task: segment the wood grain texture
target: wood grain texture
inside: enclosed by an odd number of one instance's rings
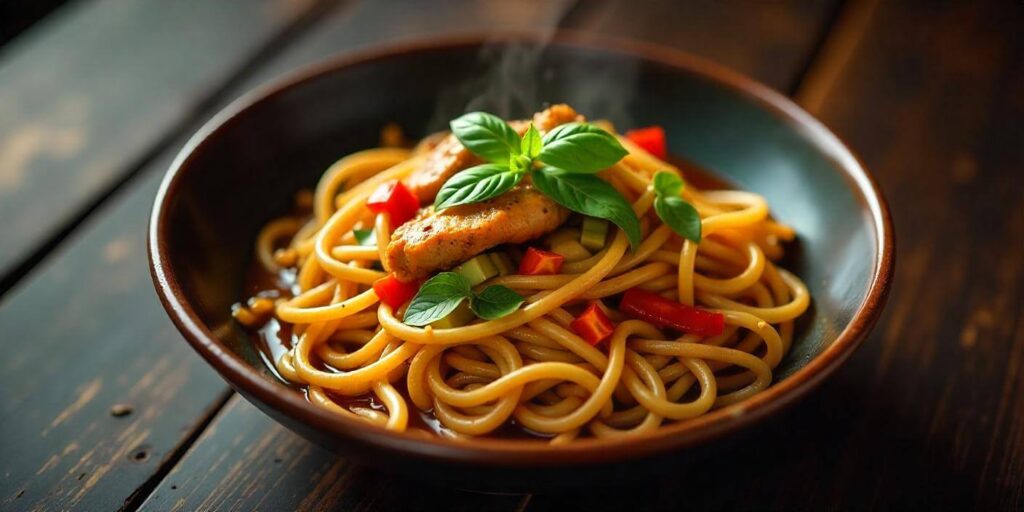
[[[667,0],[608,0],[584,3],[567,22],[567,28],[591,31],[606,35],[651,41],[693,53],[741,71],[781,91],[788,92],[813,54],[819,40],[827,29],[840,0],[793,0],[761,2],[699,0],[686,2]]]
[[[5,390],[0,410],[0,508],[6,510],[45,509],[109,510],[118,508],[158,471],[163,460],[170,456],[227,393],[227,386],[181,341],[151,289],[145,249],[146,215],[158,182],[151,180],[140,185],[139,193],[126,197],[102,212],[102,219],[78,232],[65,251],[50,260],[20,289],[8,296],[0,309],[0,343],[6,356],[0,359],[0,389]],[[166,157],[156,165],[170,163]]]
[[[264,44],[309,10],[313,0],[141,1],[98,0],[77,2],[63,8],[7,46],[0,56],[0,220],[0,278],[7,276],[55,235],[163,143],[177,126],[189,118],[208,92],[230,78]]]
[[[240,397],[236,395],[200,438],[193,448],[143,505],[142,510],[164,511],[223,510],[277,511],[282,510],[373,510],[377,511],[422,510],[437,510],[439,505],[449,511],[515,510],[528,499],[523,495],[483,494],[427,485],[412,481],[401,481],[352,464],[310,443],[278,424]]]
[[[872,509],[951,510],[1021,510],[1024,505],[1024,289],[1024,183],[1019,170],[1024,166],[1024,40],[1024,7],[1008,3],[881,2],[847,65],[840,71],[820,105],[819,116],[848,141],[879,179],[894,212],[898,251],[896,280],[885,316],[866,345],[817,394],[690,474],[669,476],[647,487],[587,494],[535,497],[527,510],[587,510],[622,507],[661,508],[683,504],[690,510],[771,509],[777,510]]]
[[[177,140],[160,156],[149,163],[129,193],[116,196],[0,303],[0,344],[6,355],[0,362],[0,386],[5,394],[0,410],[0,509],[118,509],[149,490],[164,468],[229,396],[228,388],[181,340],[152,291],[144,243],[148,216],[160,176],[185,140]],[[187,105],[233,77],[230,69],[312,6],[302,2],[223,3],[217,7],[203,3],[183,12],[167,4],[138,12],[135,3],[118,12],[115,4],[79,4],[38,30],[0,65],[0,111],[28,113],[33,101],[39,103],[38,118],[0,116],[0,134],[9,127],[17,133],[0,139],[26,167],[46,165],[49,171],[88,175],[100,161],[106,172],[124,171],[125,151],[139,150],[137,134],[122,135],[134,121],[156,140],[175,133],[174,120],[187,118]],[[219,46],[210,52],[210,61],[192,63],[190,76],[153,87],[150,92],[164,97],[135,96],[134,101],[155,101],[157,105],[135,104],[101,89],[102,74],[90,75],[81,63],[67,62],[68,72],[76,70],[82,90],[48,83],[61,72],[43,67],[46,58],[88,58],[106,65],[107,75],[125,82],[151,68],[145,57],[157,58],[155,45],[166,55],[180,55],[183,67],[202,45]],[[82,140],[82,152],[59,163],[25,153],[16,134],[32,132],[44,143],[56,143],[38,128],[48,123],[89,133],[99,125],[98,139]],[[33,184],[20,192],[17,200],[53,210],[56,217],[70,210],[66,194],[87,193],[88,186],[78,183],[52,184],[60,179],[41,171],[26,182]],[[47,109],[42,92],[58,95],[78,92],[92,114],[77,125]],[[15,98],[10,71],[24,68],[40,91]],[[88,51],[124,53],[118,46],[136,46],[133,56],[121,55],[104,60]],[[3,232],[2,251],[17,249],[17,240]],[[176,46],[171,36],[176,32],[196,38]],[[230,20],[246,22],[250,27],[219,27]],[[20,221],[3,213],[5,230]],[[6,161],[0,173],[20,172]],[[0,204],[4,212],[13,204],[5,194]],[[34,65],[24,59],[26,54],[40,56]],[[142,84],[159,77],[138,78]],[[123,121],[127,126],[105,126]]]
[[[845,482],[831,498],[852,504],[1019,510],[1024,508],[1024,262],[1024,138],[1024,4],[1003,2],[947,3],[883,3],[879,5],[855,56],[820,110],[820,116],[862,154],[886,191],[894,214],[899,257],[895,283],[886,320],[876,331],[876,341],[869,343],[837,381],[859,392],[854,407],[830,407],[851,420],[841,442],[848,447],[836,469]]]

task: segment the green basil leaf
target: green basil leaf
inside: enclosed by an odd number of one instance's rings
[[[517,133],[501,118],[485,112],[471,112],[451,121],[450,126],[455,137],[470,151],[483,159],[493,163],[508,164],[511,158],[520,154],[520,139]]]
[[[660,195],[654,202],[654,207],[657,214],[674,232],[687,239],[699,243],[701,239],[701,220],[698,212],[691,204],[676,196],[665,197]]]
[[[542,141],[543,146],[537,158],[548,165],[570,172],[581,173],[593,173],[612,166],[628,154],[615,137],[609,133],[593,125],[585,123],[570,123],[556,127],[545,135]]]
[[[665,171],[658,171],[653,178],[653,187],[657,196],[668,197],[679,197],[684,187],[684,182],[679,176],[673,173]]]
[[[536,158],[540,152],[543,146],[540,134],[533,124],[532,122],[522,138],[521,147],[521,154],[529,158]]]
[[[494,320],[508,315],[516,311],[525,300],[524,298],[509,288],[499,285],[493,285],[488,287],[471,299],[470,307],[475,314],[479,317],[486,320]]]
[[[403,320],[405,324],[413,326],[424,326],[445,317],[455,310],[463,300],[472,297],[472,291],[468,280],[464,277],[453,272],[442,272],[425,282],[407,308]]]
[[[366,246],[376,246],[376,238],[374,229],[370,228],[365,229],[356,229],[352,231],[359,245]]]
[[[625,232],[633,248],[637,247],[641,240],[641,230],[639,221],[629,202],[610,185],[596,176],[584,174],[575,174],[551,167],[545,167],[532,174],[533,184],[543,193],[561,205],[575,212],[594,217],[605,219],[615,224]]]
[[[508,165],[490,164],[483,164],[460,172],[451,177],[442,187],[438,193],[435,202],[435,209],[439,210],[458,205],[480,202],[497,196],[514,187],[523,178],[523,173],[512,170]]]

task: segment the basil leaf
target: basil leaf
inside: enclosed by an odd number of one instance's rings
[[[424,326],[445,317],[457,308],[462,301],[473,296],[469,282],[462,276],[453,272],[442,272],[425,282],[407,308],[403,320],[405,324],[413,326]]]
[[[352,231],[359,245],[366,246],[376,246],[376,238],[374,229],[370,228],[365,229],[356,229]]]
[[[493,285],[488,287],[471,299],[470,306],[471,310],[479,317],[486,320],[494,320],[508,315],[516,311],[525,300],[524,298],[509,288],[499,285]]]
[[[653,178],[653,187],[657,196],[672,197],[677,197],[681,194],[684,184],[683,180],[678,175],[665,171],[658,171]]]
[[[543,146],[537,158],[547,164],[570,172],[581,173],[593,173],[612,166],[628,154],[615,137],[609,133],[593,125],[585,123],[570,123],[556,127],[545,135],[542,142]]]
[[[458,205],[480,202],[497,196],[511,189],[522,179],[523,173],[512,170],[508,165],[490,164],[483,164],[460,172],[448,179],[437,194],[434,209],[439,210]]]
[[[676,196],[665,197],[660,195],[654,202],[654,207],[657,214],[674,232],[687,239],[699,243],[701,239],[701,219],[698,212],[691,204]]]
[[[505,121],[498,117],[484,112],[471,112],[451,121],[450,126],[454,135],[469,151],[486,160],[493,163],[507,164],[513,156],[519,155],[521,142],[519,136]]]
[[[620,227],[626,234],[632,247],[636,248],[640,243],[642,234],[639,221],[629,202],[606,182],[593,175],[569,173],[563,170],[550,167],[545,167],[532,174],[534,185],[543,193],[561,205],[575,212],[608,220]]]
[[[521,154],[529,158],[536,158],[540,152],[543,146],[540,134],[533,124],[532,122],[522,138],[521,145]]]

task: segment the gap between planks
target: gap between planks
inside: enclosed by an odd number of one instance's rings
[[[855,53],[869,26],[879,0],[850,0],[841,5],[837,18],[826,31],[825,35],[813,55],[804,74],[800,76],[791,92],[794,101],[811,114],[817,115],[843,70],[848,66],[850,60]]]
[[[138,510],[150,495],[184,456],[196,441],[218,415],[235,393],[229,388],[205,411],[197,424],[189,431],[187,436],[162,460],[153,474],[127,498],[121,510],[130,511]]]

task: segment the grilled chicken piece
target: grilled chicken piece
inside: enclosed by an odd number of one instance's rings
[[[436,195],[445,182],[456,173],[484,162],[464,148],[453,135],[448,135],[430,151],[422,168],[407,177],[404,183],[411,192],[416,195],[421,204],[429,204],[433,202]],[[534,125],[542,134],[561,124],[584,120],[570,106],[563,104],[556,104],[536,114],[533,119]],[[525,121],[515,121],[510,124],[521,135],[528,129],[529,123]]]
[[[522,243],[554,230],[567,219],[568,211],[527,184],[521,184],[514,189],[498,197],[479,203],[451,207],[440,212],[428,210],[415,219],[399,227],[393,234],[386,255],[389,268],[401,281],[409,281],[427,276],[437,270],[449,268],[497,245],[508,243]]]
[[[423,166],[407,177],[404,181],[405,186],[418,198],[421,204],[431,204],[442,186],[455,173],[484,162],[469,151],[452,135],[447,135],[431,151],[427,156]]]
[[[447,269],[497,245],[523,242],[536,238],[556,229],[568,217],[568,211],[532,187],[527,180],[502,196],[480,203],[452,207],[440,212],[429,210],[398,228],[392,235],[386,254],[387,266],[400,280],[407,281],[424,277],[438,270]],[[419,199],[422,205],[432,203],[439,189],[453,174],[481,162],[460,144],[454,136],[449,135],[433,149],[424,166],[405,179],[405,184]],[[532,120],[542,134],[559,125],[584,119],[567,105],[558,104],[536,114]],[[516,120],[512,125],[521,135],[528,129],[529,122]]]

